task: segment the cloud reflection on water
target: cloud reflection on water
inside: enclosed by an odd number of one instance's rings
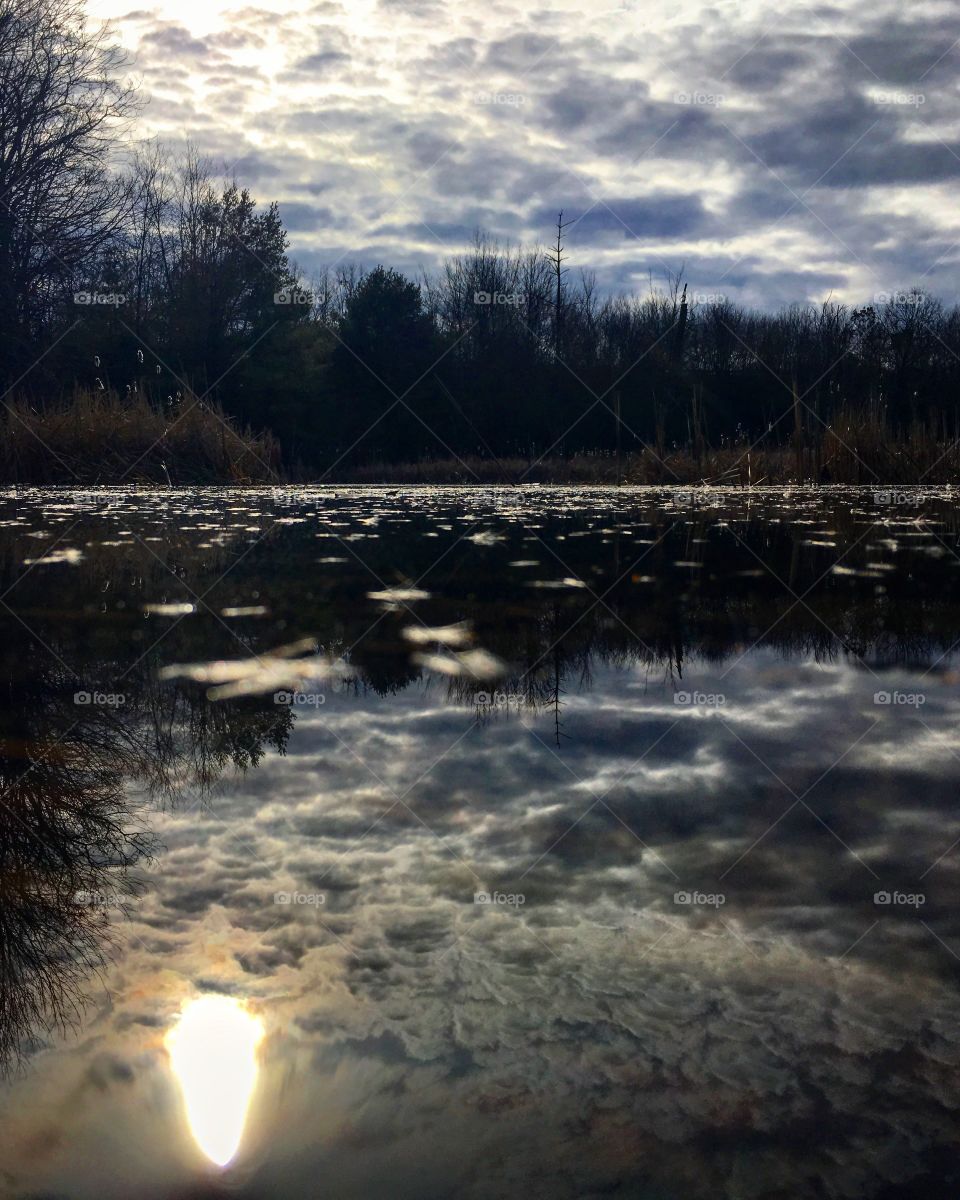
[[[859,670],[811,664],[785,672],[772,656],[755,655],[729,692],[723,715],[677,714],[667,697],[629,687],[637,676],[606,669],[568,710],[562,763],[549,745],[550,715],[499,719],[471,728],[472,712],[448,706],[439,692],[411,689],[388,702],[334,697],[321,716],[300,719],[288,751],[202,810],[165,816],[160,832],[168,851],[133,934],[164,941],[163,968],[188,984],[255,996],[286,1034],[266,1049],[262,1100],[250,1117],[256,1169],[240,1195],[306,1196],[321,1175],[335,1195],[490,1195],[493,1179],[536,1195],[624,1194],[717,1195],[748,1175],[753,1194],[843,1195],[927,1172],[956,1105],[947,1083],[960,1062],[951,955],[913,914],[881,913],[871,903],[878,879],[909,883],[951,844],[954,794],[950,749],[919,724],[890,714],[807,796],[812,813],[797,805],[720,883],[720,877],[793,801],[774,773],[802,794],[874,717]],[[157,957],[132,943],[122,968],[126,984],[98,1039],[135,1071],[157,1069],[138,1049],[136,1031],[169,1011],[172,993],[152,994]],[[947,945],[960,946],[953,906],[955,871],[948,865],[927,875],[925,919]],[[491,911],[471,902],[478,886],[526,892],[523,909]],[[726,891],[723,909],[693,911],[672,902],[679,887]],[[941,733],[955,717],[955,704],[932,697],[924,722]],[[320,905],[275,905],[274,894],[296,890],[325,896]],[[467,729],[467,737],[431,771],[431,763]],[[712,678],[693,664],[690,676],[709,691]],[[656,746],[632,772],[629,765],[664,731]],[[790,690],[809,700],[788,708]]]

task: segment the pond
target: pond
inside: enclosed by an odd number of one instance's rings
[[[27,490],[0,493],[0,1122],[0,1196],[58,1198],[506,1197],[925,1197],[956,1195],[960,1026],[960,724],[960,522],[953,490],[442,488]]]

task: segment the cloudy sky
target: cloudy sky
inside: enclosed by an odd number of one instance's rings
[[[954,302],[960,289],[960,226],[953,195],[960,166],[960,14],[949,0],[828,4],[734,2],[677,4],[656,0],[561,0],[540,8],[502,0],[478,6],[459,0],[353,0],[348,4],[278,0],[249,7],[223,0],[169,0],[132,10],[128,0],[90,0],[94,16],[112,19],[148,97],[143,129],[180,142],[186,136],[226,164],[262,200],[279,199],[297,259],[308,271],[340,261],[386,262],[414,272],[466,247],[476,227],[514,241],[548,241],[558,207],[574,220],[567,237],[571,266],[592,268],[605,289],[645,289],[650,278],[684,266],[694,291],[766,305],[828,297],[859,301],[917,283]]]

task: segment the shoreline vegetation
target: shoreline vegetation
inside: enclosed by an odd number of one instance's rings
[[[6,404],[0,414],[0,484],[45,485],[163,485],[296,483],[441,485],[462,484],[708,485],[738,487],[805,484],[896,485],[941,485],[960,481],[960,441],[919,421],[897,436],[879,418],[841,411],[838,429],[826,428],[819,437],[798,438],[786,445],[741,439],[719,447],[654,445],[618,455],[610,451],[560,455],[495,457],[484,455],[344,464],[319,474],[302,464],[285,468],[279,441],[268,431],[257,433],[242,427],[216,403],[189,395],[173,407],[153,403],[141,396],[126,399],[112,392],[77,391],[66,402],[39,408],[22,399]]]
[[[11,484],[181,484],[224,483],[249,484],[280,480],[280,451],[276,440],[268,433],[255,434],[237,427],[216,404],[191,398],[181,403],[182,413],[171,411],[138,396],[129,401],[109,392],[97,393],[78,391],[67,402],[39,408],[22,399],[6,403],[0,414],[0,482]]]
[[[751,443],[745,439],[720,447],[668,447],[660,444],[621,456],[608,452],[559,457],[495,459],[475,456],[404,463],[381,462],[331,472],[330,482],[361,484],[526,483],[562,484],[751,486],[812,484],[887,485],[942,485],[960,481],[960,443],[918,422],[903,434],[896,436],[878,420],[843,413],[839,430],[826,429],[821,436],[784,445]]]

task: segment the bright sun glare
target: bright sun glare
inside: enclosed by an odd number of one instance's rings
[[[257,1079],[256,1049],[263,1035],[263,1024],[237,1001],[224,996],[206,996],[189,1003],[184,1009],[178,1023],[167,1036],[166,1043],[173,1069],[183,1093],[188,1122],[195,1141],[206,1156],[219,1167],[225,1166],[237,1153],[243,1132],[247,1110]]]

